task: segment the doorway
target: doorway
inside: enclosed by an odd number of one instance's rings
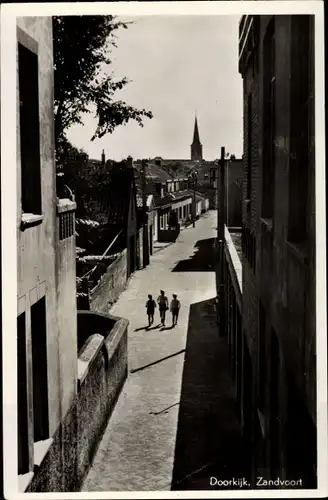
[[[136,252],[135,235],[132,235],[129,240],[129,275],[133,273],[135,271],[136,263]]]
[[[154,254],[153,253],[153,225],[150,225],[149,234],[149,243],[150,255]]]

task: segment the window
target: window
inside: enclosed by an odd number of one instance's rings
[[[252,94],[250,94],[248,98],[248,103],[247,118],[248,122],[247,139],[247,193],[246,197],[249,201],[251,198],[251,193],[252,185],[251,187],[252,177]]]
[[[34,442],[40,441],[49,438],[48,396],[47,367],[47,353],[46,330],[46,309],[45,296],[31,307],[31,322],[32,344],[32,361],[33,383],[33,405],[34,427]]]
[[[242,229],[242,251],[254,273],[255,273],[256,269],[256,238],[252,233],[247,226],[243,226]]]
[[[20,105],[19,118],[21,164],[21,194],[22,212],[32,214],[42,214],[41,191],[40,150],[39,97],[38,74],[38,55],[18,42],[18,72],[19,94],[19,101]]]
[[[314,79],[314,71],[311,61],[311,53],[313,49],[313,39],[311,39],[311,16],[301,15],[292,17],[292,35],[291,58],[292,62],[291,73],[291,105],[290,114],[291,118],[290,127],[290,145],[289,172],[289,203],[288,240],[295,243],[302,243],[306,241],[307,229],[308,189],[308,176],[310,161],[310,131],[309,122],[314,111],[311,107],[311,86]]]
[[[262,216],[265,218],[272,218],[274,209],[275,162],[275,72],[275,33],[274,20],[272,20],[269,26],[264,40],[263,61],[263,148],[262,171]]]
[[[261,411],[263,414],[265,411],[265,399],[267,388],[267,384],[266,369],[267,365],[266,352],[266,317],[264,308],[262,303],[260,301],[259,308],[259,333],[258,356],[258,367],[259,365],[258,374],[258,404]]]
[[[163,230],[164,230],[164,217],[162,214],[160,217],[160,229]]]
[[[63,240],[68,238],[74,235],[74,213],[72,212],[65,212],[60,214],[59,219],[59,236],[60,240]],[[112,222],[115,223],[117,218],[117,214],[115,214],[115,220],[113,217]],[[131,218],[133,221],[133,211],[132,209]]]
[[[17,422],[18,432],[18,474],[26,474],[29,470],[28,432],[28,420],[27,397],[27,373],[26,350],[26,329],[25,324],[26,318],[24,312],[17,317],[17,366],[18,370],[17,375],[17,413],[18,418]]]
[[[270,363],[270,383],[269,387],[270,399],[270,442],[271,440],[270,452],[271,472],[276,478],[280,471],[280,459],[281,455],[280,434],[280,407],[279,403],[280,399],[280,386],[279,382],[280,370],[280,352],[278,339],[274,330],[271,330]]]

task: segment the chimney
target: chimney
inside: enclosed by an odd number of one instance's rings
[[[130,156],[128,156],[126,162],[127,168],[133,168],[133,158]]]
[[[101,161],[103,165],[105,165],[105,161],[106,162],[104,149],[102,150]]]

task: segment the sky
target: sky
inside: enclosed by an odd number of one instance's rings
[[[221,146],[225,146],[226,152],[242,157],[242,80],[238,70],[238,24],[241,16],[172,16],[156,15],[158,16],[118,17],[123,21],[134,21],[127,30],[121,29],[117,31],[117,47],[112,50],[112,70],[116,78],[127,77],[131,82],[114,96],[137,108],[151,110],[155,117],[145,119],[143,129],[132,121],[100,139],[90,140],[96,127],[96,120],[92,114],[85,115],[84,126],[78,125],[72,126],[67,133],[68,138],[76,147],[84,149],[91,158],[100,159],[103,148],[107,158],[119,160],[130,155],[135,159],[155,157],[189,159],[195,116],[197,112],[200,139],[203,145],[203,158],[212,161],[220,156]]]

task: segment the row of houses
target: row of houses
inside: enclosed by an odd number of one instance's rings
[[[104,252],[110,243],[118,236],[110,250],[115,253],[127,248],[127,278],[136,270],[147,265],[157,243],[167,243],[175,241],[181,229],[197,219],[209,209],[209,201],[205,194],[198,193],[189,178],[175,178],[160,167],[155,171],[147,172],[149,166],[145,163],[144,169],[134,164],[132,157],[126,159],[120,162],[100,160],[92,160],[92,171],[90,172],[87,159],[88,176],[95,177],[101,172],[107,176],[108,185],[98,197],[96,205],[93,199],[93,217],[97,225],[101,225],[104,230],[104,239],[98,253]],[[78,244],[83,247],[83,242],[78,239]],[[82,220],[78,219],[79,225]]]
[[[209,209],[216,209],[218,204],[217,187],[217,177],[219,160],[209,161],[202,158],[198,159],[164,159],[161,157],[156,157],[148,161],[148,171],[153,176],[158,175],[160,179],[164,176],[164,181],[172,179],[174,183],[181,179],[191,186],[195,180],[197,192],[209,199]],[[242,192],[243,170],[243,159],[230,155],[225,164],[227,191],[230,195],[227,197],[225,210],[230,224],[236,227],[241,226],[241,208]],[[142,160],[135,160],[135,166],[139,171],[142,167]],[[198,129],[197,121],[194,126]]]
[[[229,343],[231,367],[235,386],[235,394],[239,403],[243,434],[250,445],[253,482],[260,476],[273,481],[277,479],[295,481],[304,488],[317,488],[317,404],[316,355],[318,347],[316,343],[316,257],[315,174],[314,39],[314,16],[242,16],[239,27],[239,70],[243,79],[244,107],[244,146],[242,212],[242,229],[239,233],[226,226],[225,241],[225,258],[223,279],[225,312],[222,327]]]

